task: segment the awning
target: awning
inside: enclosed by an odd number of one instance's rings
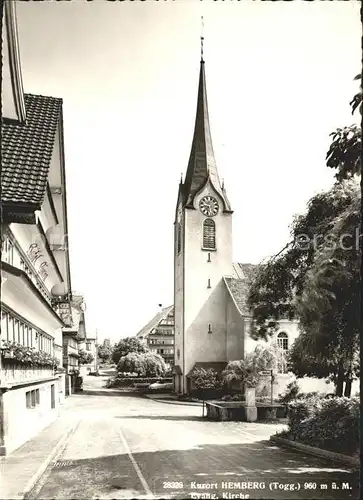
[[[226,367],[227,366],[227,362],[196,362],[192,369],[187,375],[187,377],[190,377],[197,368],[202,368],[206,370],[211,369],[215,370],[218,373],[222,372]]]

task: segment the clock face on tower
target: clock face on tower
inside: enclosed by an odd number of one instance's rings
[[[210,217],[211,216],[215,216],[218,212],[218,208],[219,208],[217,200],[214,197],[210,196],[205,196],[200,200],[200,204],[199,204],[201,212],[205,215]]]

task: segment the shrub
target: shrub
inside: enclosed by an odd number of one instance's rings
[[[256,399],[257,397],[261,398],[268,397],[271,395],[271,382],[264,379],[263,379],[259,381],[256,387]]]
[[[291,402],[298,398],[298,397],[301,393],[300,394],[300,389],[296,380],[294,380],[288,384],[283,394],[278,397],[278,402],[282,404],[286,404]]]
[[[255,398],[256,402],[265,403],[271,403],[271,397],[269,396],[260,396]]]
[[[262,376],[262,372],[274,370],[279,366],[285,366],[286,362],[284,352],[274,344],[272,344],[268,347],[257,345],[253,352],[247,353],[243,359],[239,360],[230,361],[222,374],[224,380],[227,385],[236,380],[247,387],[257,387],[259,383],[263,383],[260,389],[269,392],[268,383]],[[262,389],[264,385],[266,389]]]
[[[192,373],[190,377],[193,383],[193,385],[196,390],[215,389],[219,388],[220,384],[219,378],[218,376],[218,372],[212,368],[205,369],[203,368],[196,368]]]
[[[162,377],[166,372],[166,365],[163,359],[160,355],[149,352],[141,353],[132,352],[120,358],[117,367],[117,371],[121,373],[135,373],[140,376],[153,377]]]
[[[294,438],[295,436],[299,437],[301,432],[301,428],[304,421],[309,418],[313,416],[318,409],[320,403],[320,399],[316,398],[310,398],[302,399],[302,398],[296,400],[289,404],[288,409],[289,426],[291,434]]]
[[[303,443],[308,444],[332,451],[348,453],[355,453],[359,446],[359,398],[335,397],[328,398],[324,397],[311,396],[305,399],[300,399],[295,401],[289,405],[288,413],[289,423],[288,421],[290,438]]]
[[[234,401],[245,401],[245,396],[241,394],[236,394],[232,396],[231,400]]]
[[[172,383],[172,378],[166,378],[162,379],[153,377],[144,378],[140,377],[130,377],[121,375],[117,375],[116,377],[108,379],[108,380],[112,381],[112,387],[133,387],[137,384],[144,384],[147,386],[155,382],[160,381],[163,383]]]
[[[114,379],[110,378],[108,378],[105,385],[106,385],[106,388],[109,388],[114,387]]]
[[[296,380],[295,380],[288,384],[283,394],[277,398],[277,402],[281,404],[288,404],[295,400],[308,399],[312,397],[319,397],[319,393],[316,391],[305,393],[300,392],[299,386]]]
[[[79,363],[80,365],[89,364],[93,362],[94,360],[94,358],[92,354],[82,349],[81,348],[78,352],[79,358]]]
[[[112,361],[117,365],[120,359],[126,356],[131,353],[144,353],[148,351],[147,347],[143,343],[141,340],[136,337],[127,337],[120,340],[114,347],[111,356]]]

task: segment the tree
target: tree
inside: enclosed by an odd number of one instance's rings
[[[248,300],[253,320],[252,335],[256,338],[268,338],[276,331],[280,318],[299,319],[302,332],[292,348],[289,368],[298,376],[315,376],[319,378],[329,377],[336,385],[337,394],[341,395],[343,388],[341,384],[346,383],[346,396],[350,393],[351,380],[358,368],[343,369],[343,366],[350,365],[356,357],[357,338],[359,330],[359,259],[360,253],[359,208],[360,202],[359,185],[357,179],[350,179],[337,184],[329,191],[312,199],[305,215],[295,218],[292,228],[293,239],[284,252],[261,266],[251,287]]]
[[[149,352],[143,353],[131,352],[126,355],[121,357],[117,366],[117,371],[120,373],[135,373],[139,376],[144,377],[163,377],[166,372],[166,366],[164,360],[160,355]]]
[[[318,252],[328,244],[331,239],[330,228],[333,221],[345,216],[359,199],[359,186],[357,180],[353,179],[334,185],[331,190],[316,195],[309,201],[306,213],[295,217],[290,229],[291,240],[280,253],[260,265],[250,288],[248,298],[248,304],[253,316],[252,335],[255,339],[262,338],[267,339],[275,333],[280,319],[298,319],[296,307],[296,298],[302,294],[305,284],[306,274],[311,267]]]
[[[333,138],[333,140],[326,157],[328,167],[337,170],[336,177],[338,181],[349,178],[360,173],[361,165],[361,161],[362,135],[361,128],[356,125],[352,125],[348,127],[340,128],[330,134]],[[360,91],[355,95],[350,103],[353,115],[357,109],[362,115],[362,90],[360,87]],[[358,74],[353,80],[361,80],[361,74]]]
[[[147,352],[141,355],[143,359],[145,365],[145,369],[146,377],[163,377],[167,371],[167,367],[163,358],[158,354],[150,352]]]
[[[93,362],[94,360],[94,358],[92,354],[82,349],[81,348],[78,352],[79,356],[79,364],[82,365],[89,364]]]
[[[145,370],[145,364],[141,354],[134,352],[130,352],[119,359],[117,366],[117,371],[120,373],[135,373],[139,376],[145,376],[146,371]]]
[[[98,347],[98,351],[97,351],[99,359],[104,362],[107,362],[111,360],[112,355],[113,351],[112,347],[103,342],[104,343],[99,346]]]
[[[359,373],[359,363],[357,339],[359,330],[359,263],[361,255],[361,240],[359,209],[360,199],[358,175],[360,171],[361,130],[354,126],[334,132],[333,142],[327,154],[327,166],[337,170],[336,183],[329,191],[315,196],[309,201],[306,214],[295,217],[291,229],[291,241],[275,256],[260,266],[249,293],[248,304],[252,314],[252,335],[256,338],[268,338],[276,331],[279,319],[299,319],[302,332],[290,351],[289,368],[298,376],[306,375],[321,378],[328,377],[335,382],[337,394],[341,396],[345,382],[345,394],[350,395],[352,378]],[[357,94],[351,103],[353,114],[358,105],[361,112],[361,94]]]
[[[201,367],[196,367],[193,371],[190,376],[191,380],[193,381],[193,385],[197,390],[216,389],[220,388],[220,382],[218,372],[212,368],[205,369]]]
[[[253,352],[249,353],[241,360],[230,361],[222,374],[224,381],[228,384],[234,381],[240,382],[242,385],[255,388],[261,376],[261,372],[272,370],[276,371],[281,365],[285,365],[286,363],[284,352],[279,347],[274,344],[272,344],[267,347],[260,345],[256,346]]]
[[[147,347],[136,337],[127,337],[122,339],[114,346],[112,354],[112,361],[117,365],[120,359],[120,358],[125,356],[130,353],[144,353],[148,351]]]
[[[297,340],[291,351],[291,366],[296,374],[308,372],[311,376],[329,377],[335,384],[338,395],[342,395],[345,382],[345,396],[350,396],[352,380],[359,375],[359,356],[360,322],[359,313],[361,305],[360,282],[360,268],[361,250],[359,238],[360,200],[357,195],[350,207],[332,221],[328,235],[331,244],[323,247],[318,251],[311,267],[307,273],[303,292],[297,301],[297,308],[303,333]]]

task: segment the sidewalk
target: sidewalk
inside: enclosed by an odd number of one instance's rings
[[[0,498],[3,500],[18,499],[22,499],[29,493],[48,466],[63,448],[78,424],[78,420],[67,412],[68,406],[66,403],[61,408],[60,416],[50,425],[7,457],[0,457]]]

